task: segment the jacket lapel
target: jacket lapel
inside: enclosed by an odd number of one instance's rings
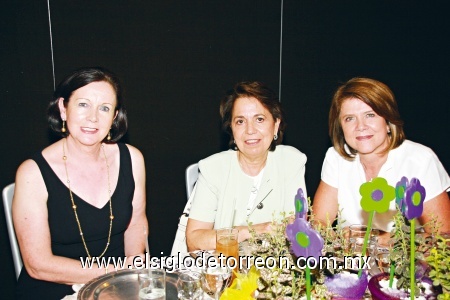
[[[276,173],[274,169],[275,167],[273,163],[272,156],[273,152],[269,152],[266,165],[260,187],[251,212],[252,214],[255,209],[258,209],[258,205],[263,205],[264,207],[264,200],[268,197],[271,192],[272,194],[275,184],[276,180],[275,175],[276,177]]]

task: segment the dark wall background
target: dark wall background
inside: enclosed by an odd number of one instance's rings
[[[285,142],[298,148],[308,155],[306,179],[309,195],[313,195],[319,181],[322,161],[326,150],[330,145],[327,133],[327,113],[332,94],[339,84],[355,76],[368,76],[384,81],[395,91],[408,138],[434,148],[446,168],[450,170],[448,119],[450,108],[449,48],[450,21],[444,9],[437,4],[379,1],[284,1],[283,26],[281,31],[280,1],[166,1],[50,1],[56,83],[77,67],[97,65],[107,67],[119,75],[124,86],[131,128],[123,140],[141,149],[146,160],[147,176],[147,209],[150,225],[150,247],[153,255],[169,255],[180,214],[186,201],[184,175],[186,166],[216,152],[226,149],[227,137],[220,132],[218,105],[220,97],[235,83],[242,80],[261,80],[278,90],[279,74],[280,34],[283,38],[281,100],[286,111],[288,127]],[[53,91],[53,79],[47,5],[46,0],[26,1],[5,1],[0,11],[1,101],[0,119],[2,134],[0,187],[13,182],[16,167],[32,153],[48,145],[52,139],[47,130],[45,110]],[[12,299],[15,279],[2,206],[0,212],[0,243],[5,299]]]
[[[308,156],[306,180],[311,196],[319,182],[321,167],[325,152],[330,143],[328,136],[328,111],[332,96],[338,85],[353,77],[362,76],[374,78],[386,83],[395,93],[401,115],[404,120],[407,138],[431,147],[436,153],[448,171],[450,170],[449,140],[448,135],[449,128],[448,115],[450,111],[450,48],[447,37],[450,36],[450,19],[445,9],[437,2],[431,4],[402,1],[292,1],[284,1],[283,63],[282,84],[282,102],[287,112],[289,125],[286,142],[304,151]]]

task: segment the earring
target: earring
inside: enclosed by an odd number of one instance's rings
[[[65,125],[66,121],[64,120],[62,120],[62,125],[61,132],[65,133],[66,131],[66,126],[65,128],[66,123]]]
[[[278,139],[278,135],[276,133],[274,136],[274,140],[276,141]]]
[[[110,141],[111,139],[111,131],[109,131],[107,136],[107,140]]]

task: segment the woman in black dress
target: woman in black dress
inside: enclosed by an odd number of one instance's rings
[[[115,269],[111,258],[127,257],[126,268],[134,256],[144,256],[146,235],[148,224],[145,212],[145,171],[143,155],[135,147],[117,142],[127,130],[127,121],[119,81],[111,72],[101,68],[84,68],[74,72],[60,83],[49,106],[48,117],[51,129],[60,134],[63,138],[39,152],[21,164],[16,175],[16,184],[13,205],[13,220],[24,264],[17,286],[17,299],[59,299],[74,293],[71,286],[77,283],[83,283]],[[82,268],[82,263],[89,259],[95,263],[91,267]],[[105,264],[100,266],[97,262],[104,260]]]

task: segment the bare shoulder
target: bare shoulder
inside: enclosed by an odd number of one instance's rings
[[[18,169],[16,175],[16,181],[21,180],[24,175],[28,181],[37,180],[41,183],[44,183],[38,164],[32,159],[28,159],[21,164]],[[62,148],[62,140],[59,140],[54,143],[44,148],[41,152],[41,154],[47,163],[54,169],[54,165],[58,163],[58,162],[62,162],[63,153]]]
[[[144,158],[140,150],[139,150],[135,147],[131,145],[127,144],[126,145],[130,152],[131,157],[133,162],[139,163],[143,163],[144,162]]]
[[[34,160],[28,159],[21,164],[18,169],[16,174],[14,199],[20,199],[26,201],[30,199],[40,199],[44,200],[47,196],[47,190],[41,173],[39,168],[37,164]]]
[[[39,167],[35,161],[31,159],[27,159],[20,165],[17,171],[16,176],[16,182],[27,181],[32,181],[37,177],[38,177],[42,178]]]

